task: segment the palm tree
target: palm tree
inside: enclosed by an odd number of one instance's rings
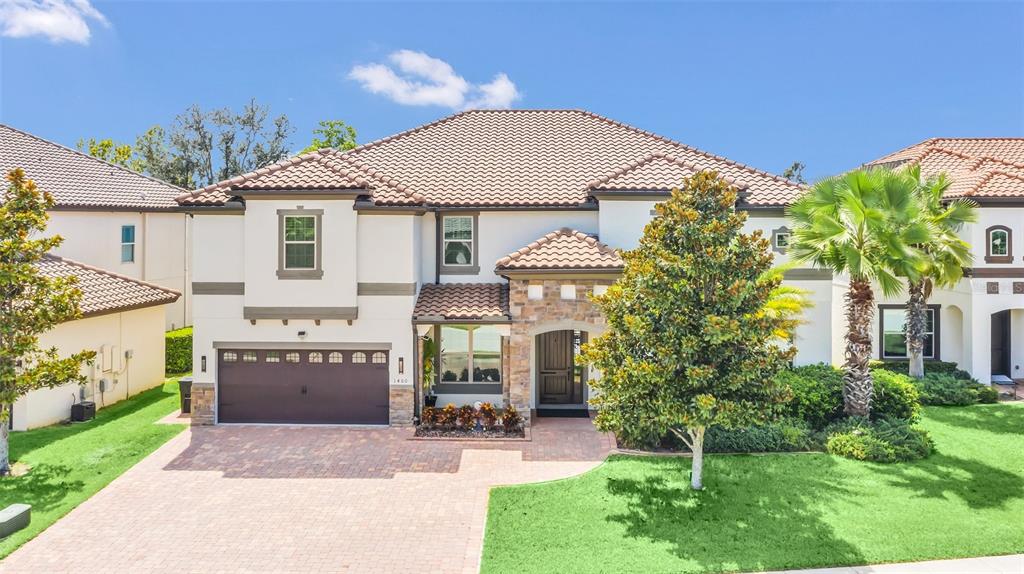
[[[807,263],[850,276],[845,306],[848,323],[844,367],[844,412],[849,415],[866,416],[870,414],[873,386],[869,365],[872,343],[871,326],[875,308],[872,282],[877,282],[886,296],[897,296],[902,290],[901,277],[917,281],[925,267],[923,253],[916,247],[930,237],[928,226],[920,217],[920,202],[915,200],[915,190],[919,183],[905,171],[898,172],[882,169],[864,169],[819,181],[789,209],[794,228],[791,252],[795,261]]]
[[[963,268],[970,265],[973,258],[968,244],[959,237],[958,233],[965,223],[976,221],[978,216],[976,206],[972,201],[963,199],[944,201],[943,196],[950,183],[943,173],[920,184],[915,191],[921,214],[928,225],[930,233],[928,240],[917,246],[923,251],[925,267],[920,277],[916,279],[907,278],[908,300],[906,311],[908,367],[910,376],[922,379],[924,375],[924,348],[927,317],[927,301],[931,294],[933,286],[954,286],[963,277]],[[916,165],[906,170],[909,176],[920,181],[920,167]]]
[[[814,306],[809,297],[810,291],[782,283],[785,273],[796,266],[792,261],[771,267],[759,276],[758,281],[775,283],[764,306],[763,313],[773,318],[777,318],[781,321],[773,336],[784,342],[790,342],[794,340],[796,327],[803,322],[803,312]]]

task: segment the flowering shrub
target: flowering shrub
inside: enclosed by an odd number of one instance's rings
[[[459,426],[463,429],[471,429],[475,427],[476,417],[476,412],[473,406],[467,404],[459,408],[457,414],[457,419]]]
[[[481,423],[485,429],[491,429],[496,426],[498,419],[498,414],[492,403],[486,402],[480,406],[479,415]]]
[[[510,405],[505,408],[501,415],[501,422],[505,432],[513,432],[518,430],[521,428],[523,421],[522,417],[515,408],[514,406]]]
[[[451,428],[455,426],[458,416],[458,410],[453,403],[449,403],[440,411],[437,417],[437,425],[443,428]]]
[[[427,428],[432,428],[438,423],[439,411],[436,407],[429,407],[423,407],[421,412],[420,421],[421,425]]]

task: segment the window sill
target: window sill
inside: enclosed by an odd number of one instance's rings
[[[314,269],[306,270],[294,270],[280,269],[276,271],[278,279],[295,280],[320,280],[323,276],[323,271]]]
[[[440,268],[440,275],[478,275],[480,272],[480,268],[478,265],[472,266],[448,266],[442,265]]]
[[[432,390],[436,395],[447,394],[502,394],[502,383],[481,383],[459,382],[441,382],[434,385]]]
[[[987,255],[984,259],[986,263],[1013,263],[1013,255],[999,256],[993,256]]]

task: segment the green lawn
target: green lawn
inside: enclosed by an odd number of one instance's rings
[[[923,424],[936,441],[937,453],[917,463],[890,465],[863,463],[822,454],[712,455],[706,461],[704,493],[688,489],[689,459],[616,456],[586,475],[561,481],[496,489],[491,493],[482,569],[485,573],[599,572],[688,573],[801,568],[1003,554],[1024,552],[1024,404],[926,409]]]
[[[172,380],[163,385],[99,411],[93,421],[71,425],[58,425],[11,434],[11,461],[29,464],[32,469],[25,476],[0,478],[0,508],[16,502],[32,504],[32,520],[28,527],[0,541],[0,558],[8,554],[94,494],[133,465],[184,429],[184,425],[153,424],[178,408],[177,383]]]

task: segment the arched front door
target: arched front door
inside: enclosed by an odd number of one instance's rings
[[[540,334],[536,337],[538,398],[540,405],[576,405],[584,403],[585,370],[575,365],[575,357],[579,350],[579,346],[585,339],[586,333],[582,331],[560,330]]]

